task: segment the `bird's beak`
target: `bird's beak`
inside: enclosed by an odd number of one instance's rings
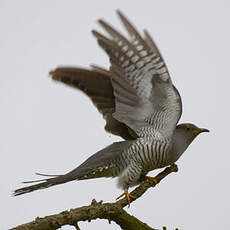
[[[192,131],[196,134],[199,134],[203,132],[209,132],[209,130],[204,128],[198,128]]]
[[[200,128],[199,130],[198,128],[198,133],[209,132],[211,132],[209,130],[204,128]]]

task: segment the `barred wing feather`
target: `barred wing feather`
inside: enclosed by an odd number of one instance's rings
[[[59,67],[54,70],[50,72],[53,80],[60,82],[78,89],[85,93],[92,101],[99,111],[103,116],[106,121],[105,130],[115,135],[118,135],[127,140],[135,139],[135,135],[130,132],[128,127],[124,124],[115,119],[112,115],[115,111],[115,100],[113,92],[113,88],[111,82],[111,73],[104,69],[97,66],[93,66],[91,70],[75,67]]]
[[[128,40],[111,26],[103,20],[99,20],[100,25],[108,32],[109,36],[108,38],[96,31],[93,32],[97,39],[99,44],[106,52],[110,58],[111,66],[110,70],[112,74],[112,83],[114,91],[115,101],[115,111],[113,114],[114,118],[130,127],[138,136],[148,135],[148,130],[160,132],[164,137],[171,136],[181,115],[182,109],[180,95],[174,87],[166,66],[159,52],[150,36],[145,31],[145,41],[141,36],[121,12],[117,11],[120,17],[131,38]]]

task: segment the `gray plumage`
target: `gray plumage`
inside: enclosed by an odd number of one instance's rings
[[[103,115],[106,121],[105,129],[109,132],[122,137],[127,141],[114,143],[93,155],[77,168],[66,174],[42,180],[31,182],[43,182],[34,185],[15,190],[14,195],[18,195],[39,189],[44,188],[74,180],[79,180],[103,177],[118,177],[118,186],[125,190],[141,182],[146,174],[153,169],[161,168],[174,163],[181,155],[191,143],[197,135],[208,130],[199,128],[192,124],[183,124],[177,125],[182,113],[182,107],[181,98],[177,90],[173,84],[167,68],[161,55],[157,47],[146,30],[144,39],[124,16],[118,11],[119,16],[130,36],[129,40],[119,33],[104,21],[99,19],[100,25],[107,31],[110,37],[108,38],[94,30],[93,32],[98,41],[99,45],[103,48],[108,55],[110,59],[111,66],[109,71],[96,67],[90,70],[68,67],[58,68],[50,73],[53,79],[75,87],[86,93],[91,99],[98,109]]]

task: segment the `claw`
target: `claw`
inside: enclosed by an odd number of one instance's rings
[[[121,195],[116,198],[116,200],[120,199],[121,197],[126,196],[128,203],[128,207],[130,207],[131,199],[129,198],[136,199],[136,197],[135,196],[128,193],[128,190],[125,190]]]
[[[145,180],[146,180],[151,183],[153,183],[153,186],[155,186],[158,182],[156,178],[154,177],[145,176]]]

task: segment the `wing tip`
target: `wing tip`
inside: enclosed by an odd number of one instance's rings
[[[114,11],[120,16],[118,17],[124,16],[124,15],[120,9],[119,8]]]
[[[57,80],[56,81],[60,80],[61,77],[59,76],[58,72],[58,68],[54,68],[56,69],[49,71],[48,76],[49,77],[53,80]]]

